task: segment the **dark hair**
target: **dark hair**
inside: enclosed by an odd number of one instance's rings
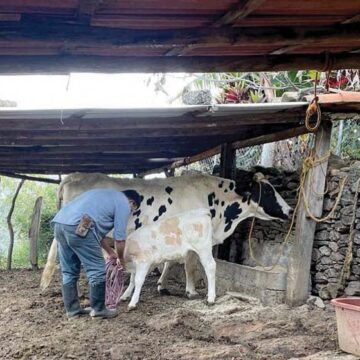
[[[139,205],[140,206],[142,199],[138,192],[134,190],[125,190],[123,192],[128,199],[134,201],[136,204],[138,209]]]

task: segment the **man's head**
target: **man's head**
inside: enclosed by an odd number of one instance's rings
[[[134,210],[138,209],[140,205],[142,200],[141,197],[137,191],[133,190],[125,190],[123,192],[128,199],[130,203],[132,210]]]

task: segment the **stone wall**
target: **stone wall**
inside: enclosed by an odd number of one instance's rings
[[[339,182],[344,176],[348,176],[340,202],[332,218],[325,222],[317,225],[315,234],[311,273],[312,293],[324,299],[334,298],[344,293],[348,295],[360,295],[360,195],[358,202],[353,240],[353,257],[350,277],[344,286],[338,286],[348,246],[349,234],[353,213],[356,182],[360,176],[360,162],[356,162],[350,167],[340,167],[345,164],[337,161],[330,161],[327,177],[328,191],[324,199],[323,217],[333,208],[339,189]],[[288,242],[283,251],[282,244],[290,224],[277,221],[263,221],[257,219],[252,238],[252,246],[255,257],[264,265],[268,266],[278,262],[277,268],[287,272],[288,257],[294,238],[294,229]],[[256,263],[249,253],[248,236],[251,219],[240,224],[230,239],[225,242],[224,248],[220,253],[220,258],[233,262],[254,267]],[[299,173],[283,172],[273,169],[261,169],[269,178],[269,180],[290,206],[294,207],[296,192],[298,185]],[[278,261],[279,254],[281,254],[280,260]]]
[[[350,278],[343,284],[340,283],[341,274],[348,246],[351,224],[353,219],[354,207],[354,201],[357,182],[360,177],[360,161],[350,167],[339,169],[330,169],[328,176],[328,193],[325,195],[323,215],[327,214],[334,205],[339,189],[339,183],[341,179],[348,175],[348,176],[340,202],[336,209],[333,217],[326,222],[318,224],[316,229],[312,259],[312,267],[311,272],[312,288],[314,293],[324,299],[328,299],[336,297],[345,293],[347,295],[360,295],[360,197],[358,200],[357,209],[355,215],[355,230],[352,237],[353,249],[352,253],[353,257],[351,265]]]

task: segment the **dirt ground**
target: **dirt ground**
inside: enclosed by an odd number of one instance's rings
[[[229,295],[219,297],[215,305],[208,308],[203,299],[189,300],[183,296],[184,290],[174,284],[169,288],[172,296],[158,296],[156,289],[157,276],[149,276],[144,286],[138,310],[126,313],[126,304],[120,304],[118,318],[107,320],[93,320],[89,317],[68,320],[64,313],[58,273],[47,294],[40,294],[38,285],[40,280],[41,272],[17,270],[10,272],[0,272],[0,359],[245,359],[249,360],[256,359],[344,359],[348,360],[356,358],[337,351],[337,337],[334,311],[329,304],[324,311],[309,304],[292,310],[284,305],[273,307],[263,307],[257,303],[241,301]],[[85,295],[82,301],[83,305],[89,305]],[[82,289],[87,289],[84,278],[81,285]]]

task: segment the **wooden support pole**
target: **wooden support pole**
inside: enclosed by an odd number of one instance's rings
[[[220,176],[224,178],[228,178],[231,179],[234,177],[235,155],[235,151],[232,147],[232,143],[226,143],[221,146],[220,167]]]
[[[231,179],[233,179],[235,174],[235,149],[233,148],[231,143],[226,143],[221,145],[220,166],[220,177]],[[230,247],[231,243],[224,244],[218,245],[214,247],[213,252],[214,256],[228,261],[230,252]]]
[[[309,295],[309,284],[311,260],[316,223],[307,216],[303,202],[299,205],[295,231],[295,241],[289,258],[286,299],[287,303],[291,306],[296,306],[305,303]],[[322,215],[323,203],[323,195],[325,187],[326,176],[328,161],[326,160],[309,171],[305,184],[305,193],[307,197],[310,211],[319,218]],[[317,158],[321,158],[329,152],[330,144],[332,122],[324,122],[317,133],[315,146]]]
[[[38,268],[38,244],[39,232],[41,216],[42,203],[43,199],[42,197],[38,197],[36,200],[33,211],[29,230],[30,250],[29,260],[33,270],[37,270]]]

